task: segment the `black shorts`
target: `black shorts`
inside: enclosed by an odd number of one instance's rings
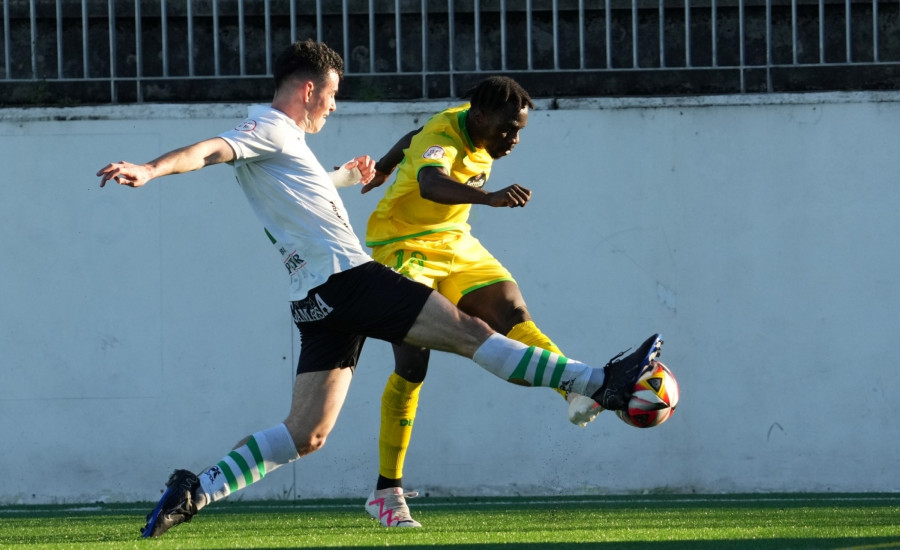
[[[301,347],[297,373],[355,367],[366,337],[372,337],[400,345],[424,306],[433,289],[408,279],[375,261],[333,275],[323,284],[311,290],[303,300],[291,302],[292,317],[300,333]]]

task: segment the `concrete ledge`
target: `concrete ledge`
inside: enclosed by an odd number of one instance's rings
[[[616,109],[725,106],[750,105],[789,105],[857,103],[889,103],[900,102],[900,91],[833,92],[800,94],[749,94],[673,97],[571,98],[535,100],[536,110],[612,110]],[[193,119],[242,118],[246,115],[248,103],[206,103],[202,104],[151,104],[62,107],[8,108],[0,109],[0,122],[76,121],[85,120]],[[340,102],[336,115],[397,114],[430,114],[463,100],[428,100],[397,102]]]

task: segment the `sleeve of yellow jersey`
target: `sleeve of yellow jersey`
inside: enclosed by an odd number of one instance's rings
[[[409,148],[406,157],[410,163],[411,173],[417,180],[420,169],[428,166],[443,167],[449,175],[453,173],[453,165],[458,154],[461,146],[459,141],[452,132],[452,129],[444,125],[431,124],[426,126],[423,131],[413,137]]]

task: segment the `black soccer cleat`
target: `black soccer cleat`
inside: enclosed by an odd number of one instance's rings
[[[632,396],[634,387],[642,372],[649,363],[659,357],[663,341],[658,333],[649,338],[635,351],[623,358],[625,351],[621,352],[612,358],[604,368],[604,383],[591,397],[606,410],[625,410]]]
[[[194,491],[200,488],[200,482],[196,475],[186,470],[175,470],[166,484],[166,488],[156,507],[147,517],[147,523],[141,530],[142,536],[146,538],[151,537],[158,537],[174,526],[191,520],[198,510],[194,500]]]

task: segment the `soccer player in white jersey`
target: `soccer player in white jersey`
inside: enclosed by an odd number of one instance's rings
[[[352,159],[335,172],[327,172],[306,145],[305,134],[319,132],[336,107],[335,98],[343,71],[343,59],[326,45],[309,40],[292,43],[277,58],[274,65],[275,94],[270,107],[251,110],[250,116],[234,129],[195,144],[173,150],[145,164],[113,162],[98,171],[101,187],[110,182],[137,188],[158,177],[195,170],[217,163],[232,163],[237,180],[289,273],[291,310],[302,341],[290,408],[284,421],[246,437],[220,460],[198,474],[178,468],[168,479],[165,490],[142,530],[143,537],[157,537],[176,525],[190,520],[202,508],[262,479],[268,472],[321,448],[334,425],[346,394],[366,336],[454,353],[469,358],[499,378],[533,386],[547,386],[590,396],[606,409],[624,409],[641,368],[658,356],[662,341],[655,336],[626,357],[616,356],[601,369],[506,338],[478,319],[464,314],[444,297],[370,259],[355,236],[336,188],[372,180],[374,162],[367,155]]]

